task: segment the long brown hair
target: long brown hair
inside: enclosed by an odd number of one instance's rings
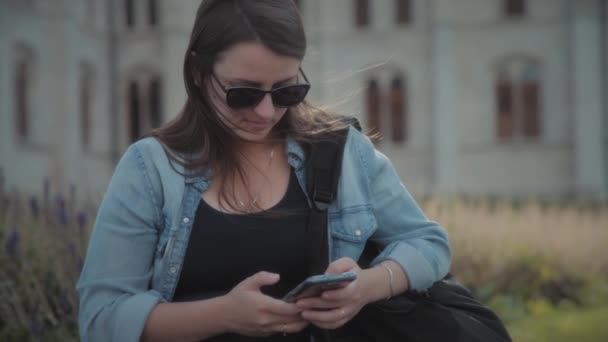
[[[177,117],[160,128],[152,131],[147,136],[159,138],[171,163],[177,163],[187,171],[183,176],[196,176],[210,173],[222,176],[225,181],[221,184],[219,192],[219,203],[221,207],[240,212],[248,211],[235,198],[234,187],[226,186],[226,182],[233,182],[238,176],[244,185],[248,185],[235,146],[239,139],[233,131],[221,120],[220,115],[212,103],[209,92],[213,67],[221,53],[236,43],[245,42],[258,42],[277,54],[296,58],[302,61],[306,50],[306,38],[299,10],[293,1],[279,0],[203,0],[199,6],[189,44],[185,54],[183,69],[183,74],[187,96],[185,104]],[[273,135],[283,140],[287,135],[302,143],[310,142],[319,134],[344,125],[328,113],[305,102],[288,109],[286,113],[273,129]]]

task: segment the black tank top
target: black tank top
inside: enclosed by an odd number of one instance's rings
[[[292,169],[287,190],[283,198],[271,209],[260,214],[237,215],[220,212],[201,200],[197,210],[183,264],[181,273],[174,296],[174,301],[186,301],[213,297],[227,293],[244,279],[260,271],[267,271],[280,274],[282,278],[278,284],[261,288],[262,292],[279,299],[308,275],[305,238],[308,209],[306,198]],[[277,335],[261,339],[227,334],[215,337],[206,341],[308,341],[306,332],[301,334]]]

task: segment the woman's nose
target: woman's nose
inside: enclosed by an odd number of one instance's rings
[[[275,108],[274,103],[273,105],[271,94],[265,94],[264,98],[257,105],[254,109],[254,113],[255,111],[259,116],[267,118],[270,118],[274,116]]]

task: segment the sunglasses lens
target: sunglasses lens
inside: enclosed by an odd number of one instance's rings
[[[272,92],[272,96],[273,102],[276,106],[283,107],[289,107],[294,106],[302,102],[305,98],[309,90],[310,86],[306,84],[300,84],[298,85],[293,85],[280,88]]]
[[[262,99],[265,95],[264,91],[259,89],[251,88],[233,88],[228,90],[226,96],[227,96],[226,101],[228,105],[233,108],[244,108],[253,107],[257,105]]]
[[[254,107],[258,105],[266,94],[266,91],[260,89],[243,87],[241,88],[232,88],[227,91],[226,97],[226,101],[229,107],[237,109]],[[310,86],[306,84],[297,84],[276,89],[271,92],[273,104],[278,107],[289,107],[297,105],[304,100],[309,90]]]

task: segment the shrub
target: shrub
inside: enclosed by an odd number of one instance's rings
[[[422,202],[423,209],[429,217],[438,221],[447,229],[454,252],[452,273],[509,322],[519,320],[530,315],[540,315],[576,307],[590,307],[608,304],[608,284],[605,276],[608,272],[608,254],[603,251],[608,242],[608,207],[598,204],[586,205],[579,203],[570,205],[531,201],[444,199],[435,198]],[[82,264],[93,216],[96,210],[95,206],[77,206],[73,196],[50,198],[49,186],[45,185],[41,201],[33,196],[25,200],[15,193],[8,196],[0,191],[0,299],[0,341],[26,341],[30,340],[61,341],[77,340],[77,297],[75,286]]]
[[[77,312],[78,304],[75,284],[80,272],[89,230],[89,219],[93,210],[76,210],[73,200],[58,196],[52,201],[40,201],[35,196],[26,201],[21,200],[18,195],[13,193],[0,211],[0,240],[2,248],[0,252],[0,341],[22,341],[33,340],[56,341],[77,340]]]
[[[435,199],[424,201],[422,207],[429,217],[441,223],[449,233],[454,256],[451,272],[469,287],[484,301],[504,306],[520,305],[529,313],[542,311],[541,307],[547,305],[558,307],[562,305],[586,305],[590,296],[598,297],[596,292],[601,291],[595,284],[605,282],[608,269],[608,255],[604,250],[608,243],[608,205],[600,203],[576,203],[528,201],[465,199]]]

